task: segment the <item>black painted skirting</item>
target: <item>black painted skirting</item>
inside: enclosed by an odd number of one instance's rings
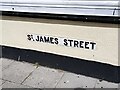
[[[71,72],[78,74],[82,74],[83,75],[92,77],[97,78],[103,80],[105,80],[116,83],[120,83],[120,78],[119,80],[120,74],[120,67],[107,64],[96,62],[84,60],[70,57],[64,56],[48,53],[36,51],[32,50],[22,49],[12,47],[2,46],[2,56],[3,58],[7,58],[16,60],[20,59],[20,61],[26,61],[32,63],[36,63],[36,62],[43,66],[51,67],[52,68],[59,69]]]
[[[20,12],[6,11],[2,11],[1,10],[0,15],[13,16],[25,17],[40,18],[54,19],[63,20],[68,20],[77,21],[92,22],[99,22],[106,23],[119,24],[120,22],[120,17],[116,17],[104,16],[95,16],[81,15],[73,15],[63,14],[59,14],[45,13],[34,13],[24,12]]]

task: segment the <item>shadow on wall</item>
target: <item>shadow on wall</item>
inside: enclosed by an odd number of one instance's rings
[[[15,13],[14,11],[13,15],[12,12],[6,13],[8,12],[2,12],[6,14],[5,15],[3,14],[5,16],[2,16],[2,19],[5,20],[19,21],[34,22],[43,23],[58,24],[69,25],[84,26],[89,26],[94,27],[92,26],[97,27],[107,27],[118,28],[118,24],[110,24],[113,22],[111,21],[110,20],[111,23],[99,23],[102,22],[108,22],[106,21],[110,22],[108,21],[112,18],[108,17],[102,17],[88,16],[86,19],[86,16],[70,16],[62,15],[60,16],[59,14],[59,16],[55,14],[51,15],[53,14],[34,14],[32,15],[28,13],[17,13],[17,12]],[[112,17],[114,23],[116,19],[118,22],[118,18],[113,19]],[[85,22],[88,21],[90,22]],[[92,24],[91,22],[92,20]],[[9,15],[6,15],[7,14]],[[11,17],[12,16],[12,19]],[[23,18],[24,17],[26,18]],[[98,22],[95,22],[96,21]]]
[[[44,66],[46,66],[52,68],[59,69],[71,72],[78,74],[79,74],[92,77],[97,78],[101,80],[105,80],[110,82],[119,83],[120,83],[120,79],[118,78],[120,74],[120,67],[116,66],[114,66],[107,64],[86,60],[75,58],[64,56],[48,53],[44,52],[40,52],[31,50],[21,49],[12,47],[2,46],[2,57],[5,58],[13,59],[15,60],[24,61],[32,63],[36,63],[36,62],[41,65]]]

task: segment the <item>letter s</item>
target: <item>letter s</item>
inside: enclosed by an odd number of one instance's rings
[[[56,44],[60,43],[58,42],[58,38],[55,38],[55,44]]]
[[[64,39],[64,45],[67,46],[68,45],[67,40],[68,39]]]
[[[28,38],[26,39],[31,40],[32,39],[31,36],[32,35],[27,35]]]

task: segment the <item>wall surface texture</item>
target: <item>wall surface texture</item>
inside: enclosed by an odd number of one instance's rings
[[[105,63],[117,66],[119,66],[118,63],[118,26],[117,24],[97,23],[92,22],[72,21],[57,20],[34,18],[15,17],[3,16],[2,20],[1,19],[0,22],[2,21],[2,30],[0,28],[0,32],[2,32],[2,42],[0,42],[0,45],[8,46],[26,49],[34,50],[51,53],[59,55],[68,56],[83,59],[93,61]],[[71,39],[87,41],[91,41],[96,43],[96,48],[93,50],[83,48],[69,47],[47,43],[37,42],[29,41],[27,35],[29,35],[30,34],[35,34],[45,36],[49,36],[54,37]]]

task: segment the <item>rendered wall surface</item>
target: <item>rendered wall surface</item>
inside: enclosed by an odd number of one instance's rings
[[[118,24],[97,23],[92,22],[72,21],[57,20],[47,19],[33,18],[15,17],[3,16],[2,20],[1,19],[0,22],[2,21],[2,29],[0,32],[2,32],[2,42],[0,42],[0,45],[15,47],[19,48],[35,50],[39,51],[52,53],[54,54],[68,56],[93,61],[105,63],[117,66],[119,66],[118,63],[118,33],[119,29],[118,28]],[[57,45],[47,43],[33,42],[28,40],[27,37],[28,34],[34,34],[57,37],[60,38],[60,37],[72,39],[82,40],[87,41],[91,41],[96,42],[96,49],[94,50],[85,49],[70,47],[68,47]]]

